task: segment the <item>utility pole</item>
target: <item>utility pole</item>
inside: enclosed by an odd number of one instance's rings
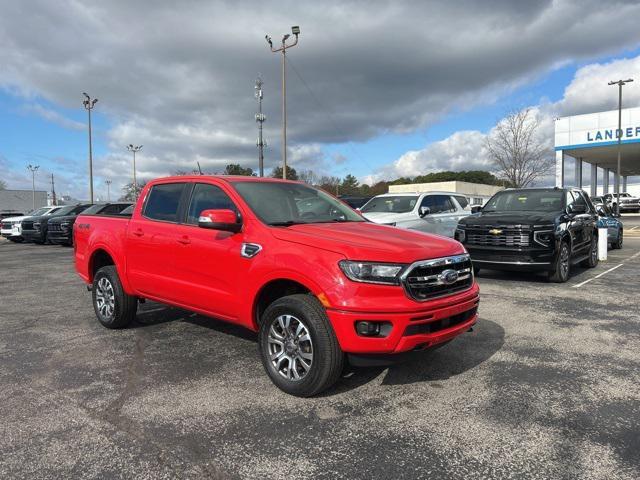
[[[282,122],[282,148],[283,170],[283,179],[287,179],[287,145],[286,130],[287,126],[286,113],[286,49],[290,48],[297,45],[300,32],[300,26],[291,26],[292,33],[295,37],[295,41],[290,44],[286,44],[287,39],[291,36],[289,34],[285,34],[282,39],[282,43],[280,48],[274,49],[272,40],[270,36],[266,34],[265,38],[273,53],[282,52]]]
[[[136,153],[142,149],[143,145],[136,146],[129,144],[126,149],[133,153],[133,183],[134,195],[134,199],[137,200],[138,196],[138,187],[136,177]]]
[[[83,102],[84,107],[88,112],[88,124],[89,146],[89,183],[90,203],[94,204],[93,185],[93,176],[92,153],[92,136],[91,115],[91,111],[94,107],[98,100],[97,98],[92,99],[88,94],[83,92],[85,99]]]
[[[633,79],[629,79],[625,80],[611,81],[607,85],[618,85],[619,89],[618,115],[617,146],[617,168],[615,182],[615,194],[617,198],[616,205],[616,215],[620,216],[620,190],[621,168],[621,150],[622,132],[621,121],[622,99],[622,87],[627,83],[633,82]]]
[[[32,197],[33,209],[34,211],[36,207],[35,192],[35,174],[39,168],[39,165],[33,166],[30,163],[27,167],[30,172],[31,170],[32,176]]]
[[[258,128],[259,134],[257,144],[259,152],[259,176],[264,177],[264,147],[266,147],[266,143],[263,139],[263,124],[267,117],[262,112],[262,103],[263,95],[262,86],[263,82],[260,76],[257,77],[255,85],[255,96],[258,100],[258,112],[255,116],[255,119],[258,124]]]
[[[57,202],[55,190],[54,175],[52,172],[51,177],[51,186],[52,204],[53,206],[57,206]]]
[[[109,179],[104,181],[107,186],[108,193],[107,197],[108,197],[107,201],[110,202],[110,185],[112,184],[112,180]]]

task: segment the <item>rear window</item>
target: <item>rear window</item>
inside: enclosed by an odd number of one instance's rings
[[[181,196],[185,187],[185,183],[169,183],[167,184],[159,184],[152,187],[146,202],[144,212],[144,216],[150,219],[171,222],[178,222],[178,210]]]

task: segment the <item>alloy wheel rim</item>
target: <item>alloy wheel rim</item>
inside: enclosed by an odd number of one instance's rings
[[[98,311],[102,317],[109,319],[113,316],[115,309],[115,295],[113,287],[110,281],[105,277],[99,279],[96,290],[96,304]]]
[[[283,377],[290,381],[299,381],[306,377],[310,370],[313,363],[313,343],[307,326],[298,318],[292,315],[286,314],[278,316],[270,325],[267,338],[269,360],[273,368]]]

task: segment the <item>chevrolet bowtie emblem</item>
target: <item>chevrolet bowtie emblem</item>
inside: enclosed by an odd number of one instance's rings
[[[488,231],[490,232],[489,233],[493,235],[498,235],[502,233],[504,231],[500,229],[492,229]]]

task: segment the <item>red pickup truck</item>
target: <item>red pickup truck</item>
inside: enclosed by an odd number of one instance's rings
[[[75,263],[77,271],[91,291],[96,317],[107,328],[125,327],[135,318],[138,302],[149,299],[232,322],[257,332],[262,362],[272,381],[286,393],[309,397],[329,387],[339,378],[346,360],[356,364],[389,360],[405,352],[433,347],[471,329],[477,319],[479,292],[469,256],[460,243],[448,238],[372,223],[331,195],[301,183],[266,178],[223,176],[182,176],[154,180],[145,186],[131,216],[79,216],[74,226]]]

